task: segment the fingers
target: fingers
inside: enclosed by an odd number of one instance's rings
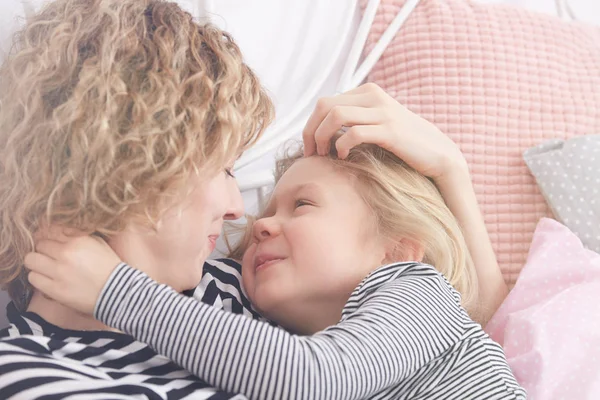
[[[333,97],[321,98],[317,103],[315,109],[309,118],[303,131],[304,151],[306,157],[314,154],[317,150],[315,139],[315,133],[317,129],[333,108],[345,106],[371,108],[375,107],[379,104],[377,95],[371,92],[353,93],[349,92]],[[338,129],[345,124],[341,123]]]
[[[51,258],[43,254],[37,253],[32,252],[27,254],[24,259],[24,264],[26,268],[37,273],[45,276],[51,279],[55,273],[56,268],[55,261]]]
[[[303,132],[304,150],[304,155],[309,156],[314,154],[325,155],[329,152],[331,139],[342,126],[357,126],[382,125],[385,119],[390,117],[390,110],[398,106],[398,103],[376,84],[367,83],[338,96],[320,99],[315,109],[308,120]],[[395,116],[395,111],[391,111],[392,115]],[[352,137],[348,140],[358,140]]]
[[[65,249],[68,243],[64,242],[55,240],[48,239],[39,241],[36,245],[35,251],[42,254],[55,260],[59,259],[60,256],[65,253]]]
[[[353,89],[344,92],[344,94],[361,94],[370,93],[385,94],[385,92],[381,87],[374,83],[369,82],[361,85]]]
[[[54,298],[53,293],[54,295],[56,283],[50,278],[44,275],[34,271],[31,271],[28,275],[28,280],[31,285],[48,296]]]
[[[339,159],[344,159],[347,157],[351,149],[363,143],[371,143],[382,147],[387,148],[389,144],[386,139],[387,133],[383,127],[378,125],[358,125],[350,128],[341,136],[340,136],[335,143]]]
[[[369,108],[350,106],[336,106],[329,112],[315,132],[314,137],[314,141],[317,147],[317,153],[320,155],[328,155],[332,137],[339,131],[342,126],[350,127],[356,125],[373,125],[383,122],[383,116],[381,110],[376,108]]]

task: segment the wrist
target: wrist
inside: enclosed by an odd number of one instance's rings
[[[466,160],[462,157],[454,159],[449,159],[444,165],[442,174],[434,179],[434,182],[440,191],[443,193],[449,190],[456,190],[457,187],[472,187],[471,177]]]
[[[143,274],[142,272],[134,269],[126,263],[121,262],[114,268],[98,294],[93,308],[93,316],[98,320],[110,326],[106,315],[111,308],[115,309],[115,301],[117,305],[123,301],[118,296],[124,296],[130,292],[127,289],[134,283],[132,283],[138,275]]]

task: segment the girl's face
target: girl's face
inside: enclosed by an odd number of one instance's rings
[[[189,195],[165,212],[159,222],[156,230],[134,225],[112,239],[109,243],[121,258],[133,266],[142,270],[155,280],[168,285],[179,292],[196,287],[201,279],[204,262],[214,249],[216,240],[221,233],[223,221],[240,218],[243,214],[242,198],[235,179],[223,170],[209,180],[198,177],[191,177],[188,184]]]
[[[386,255],[386,242],[377,233],[375,216],[358,192],[357,184],[352,177],[335,168],[327,159],[320,157],[310,157],[299,160],[289,168],[277,184],[263,218],[254,222],[252,242],[243,258],[243,280],[245,291],[254,305],[266,317],[292,331],[303,334],[313,333],[339,321],[343,307],[357,285],[372,271],[384,262]]]

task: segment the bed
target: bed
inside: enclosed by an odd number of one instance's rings
[[[248,214],[256,213],[264,203],[272,186],[274,159],[288,140],[299,140],[302,127],[318,98],[348,90],[366,80],[376,82],[405,105],[434,122],[460,145],[470,165],[477,194],[506,282],[516,289],[493,323],[490,332],[498,341],[515,340],[515,334],[504,336],[514,322],[513,314],[542,305],[534,302],[520,308],[529,287],[516,281],[522,270],[539,271],[540,261],[529,249],[543,247],[543,241],[559,240],[556,231],[565,240],[581,241],[582,236],[563,214],[558,213],[548,195],[551,181],[546,188],[539,186],[543,173],[524,161],[523,153],[549,140],[567,140],[600,132],[600,3],[581,0],[384,0],[350,0],[294,2],[263,0],[257,2],[180,0],[180,4],[200,20],[208,20],[231,32],[240,46],[248,64],[255,69],[274,100],[277,117],[260,142],[237,162],[236,171]],[[7,51],[7,36],[19,25],[19,19],[36,10],[44,2],[39,0],[9,0],[2,3],[0,17],[0,51]],[[530,369],[532,364],[522,362],[525,353],[542,363],[546,360],[538,347],[516,347],[512,341],[504,345],[512,350],[513,368]],[[600,379],[600,359],[593,365],[577,354],[577,361],[566,356],[565,360],[591,367],[590,382]],[[521,375],[534,389],[556,376],[556,370],[533,378]],[[596,259],[586,252],[594,245],[583,238],[585,246],[576,247],[587,261]],[[534,398],[555,398],[556,391],[540,392]],[[590,384],[582,398],[588,393],[600,393],[600,389]],[[0,292],[0,308],[4,309],[7,295]],[[600,223],[600,209],[589,219]],[[560,227],[551,222],[548,216],[562,222]],[[592,266],[588,279],[597,279]],[[0,327],[6,324],[2,312]],[[536,338],[533,326],[530,337]],[[593,335],[586,340],[599,340]]]

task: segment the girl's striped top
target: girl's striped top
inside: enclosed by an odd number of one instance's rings
[[[167,286],[158,284],[143,273],[121,263],[113,272],[105,286],[96,305],[95,316],[104,323],[127,332],[214,386],[228,392],[240,393],[251,399],[308,399],[312,400],[357,399],[526,399],[525,392],[517,383],[506,361],[502,348],[488,337],[479,325],[471,320],[460,304],[460,295],[434,267],[418,263],[397,263],[381,267],[366,277],[353,293],[344,308],[339,323],[311,336],[297,336],[265,322],[225,312],[180,295]]]

